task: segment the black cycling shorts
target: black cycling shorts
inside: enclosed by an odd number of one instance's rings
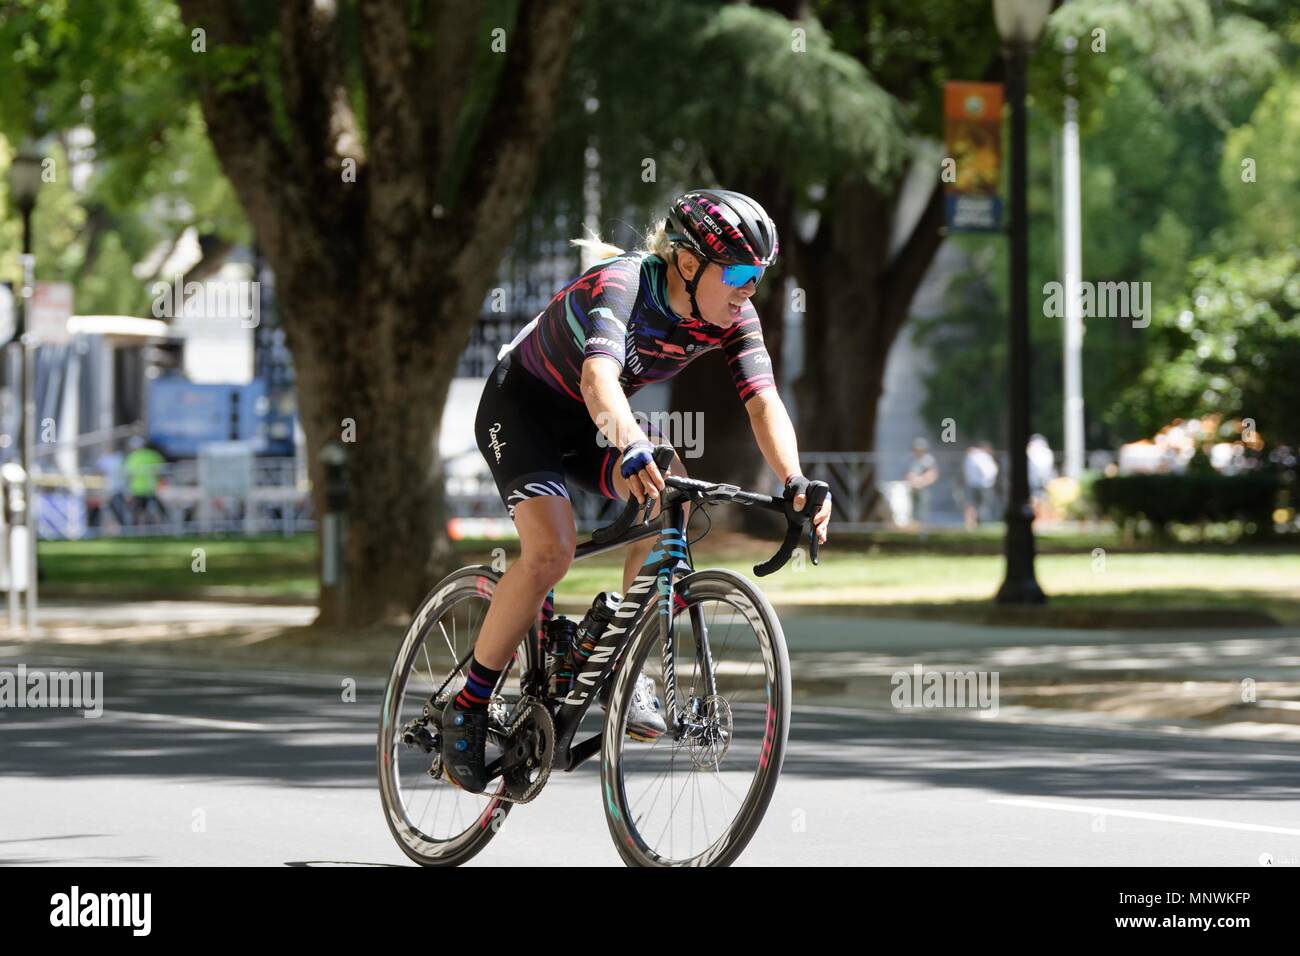
[[[499,493],[513,519],[516,504],[527,498],[550,495],[570,498],[567,481],[605,498],[619,499],[612,476],[620,453],[601,436],[585,405],[554,392],[507,353],[490,373],[477,410],[474,431],[479,448],[489,466]]]

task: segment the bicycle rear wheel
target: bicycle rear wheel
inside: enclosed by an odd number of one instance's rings
[[[473,647],[500,575],[486,567],[467,567],[448,576],[421,602],[393,665],[381,710],[378,740],[378,772],[382,802],[390,831],[407,857],[425,866],[457,866],[481,851],[496,833],[513,804],[500,798],[505,791],[504,781],[485,794],[473,795],[453,785],[442,776],[440,756],[434,742],[438,729],[430,720],[464,685],[464,672],[457,666]],[[526,638],[499,679],[490,708],[497,726],[506,724],[521,694],[520,675],[528,661]]]
[[[756,832],[776,787],[784,757],[790,721],[791,692],[789,660],[780,623],[767,598],[746,578],[726,570],[705,570],[687,575],[678,582],[676,603],[671,617],[673,654],[665,655],[659,627],[664,611],[661,598],[638,624],[616,673],[602,745],[602,787],[606,818],[618,851],[627,864],[642,866],[723,866],[734,862]],[[649,745],[625,738],[626,717],[639,672],[653,678],[664,705],[669,731]],[[667,699],[668,676],[676,688],[673,702]]]

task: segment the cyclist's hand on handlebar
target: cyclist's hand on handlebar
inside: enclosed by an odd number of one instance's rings
[[[636,441],[626,449],[620,459],[620,473],[628,483],[629,490],[640,504],[644,504],[646,497],[657,499],[660,493],[665,487],[663,476],[653,459],[654,447],[647,441]]]
[[[819,544],[824,544],[827,538],[829,521],[831,513],[831,497],[828,493],[817,512],[812,518],[817,535]],[[801,475],[796,475],[787,480],[786,489],[794,492],[793,505],[796,510],[801,510],[805,507],[807,499],[804,491],[807,487],[808,479]]]

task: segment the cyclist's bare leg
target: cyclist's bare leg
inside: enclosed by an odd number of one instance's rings
[[[576,528],[572,508],[568,499],[557,496],[540,496],[523,500],[515,507],[514,520],[520,539],[522,556],[510,565],[498,583],[475,645],[474,655],[482,665],[497,670],[505,669],[528,629],[535,621],[547,593],[563,578],[572,562],[576,543]]]
[[[656,543],[657,538],[647,538],[627,546],[623,579],[623,594],[627,593],[650,551]],[[615,490],[625,502],[630,494],[628,482],[615,470],[613,476]],[[670,468],[673,475],[680,477],[689,477],[679,456],[675,453]],[[652,521],[658,517],[660,508],[657,501],[652,510]],[[689,517],[689,501],[684,506]]]

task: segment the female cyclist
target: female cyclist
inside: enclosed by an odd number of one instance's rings
[[[519,534],[522,554],[501,577],[480,631],[463,690],[446,705],[441,736],[445,771],[454,784],[477,794],[487,786],[484,753],[491,691],[553,587],[565,576],[575,554],[576,530],[567,481],[610,498],[656,501],[666,485],[652,458],[652,444],[635,419],[627,398],[646,384],[668,379],[704,352],[721,347],[764,458],[800,509],[807,480],[801,475],[795,431],[777,393],[758,317],[749,299],[779,251],[775,224],[756,201],[730,190],[694,190],[673,201],[666,219],[650,230],[643,250],[629,253],[598,243],[584,243],[610,255],[555,294],[548,307],[504,349],[484,388],[475,423],[476,439]],[[643,675],[627,721],[629,734],[651,740],[666,730],[652,684]],[[654,543],[649,539],[629,545],[622,584],[626,593]],[[813,519],[820,542],[825,542],[831,507],[829,497]],[[686,475],[679,457],[673,457],[672,473]]]

